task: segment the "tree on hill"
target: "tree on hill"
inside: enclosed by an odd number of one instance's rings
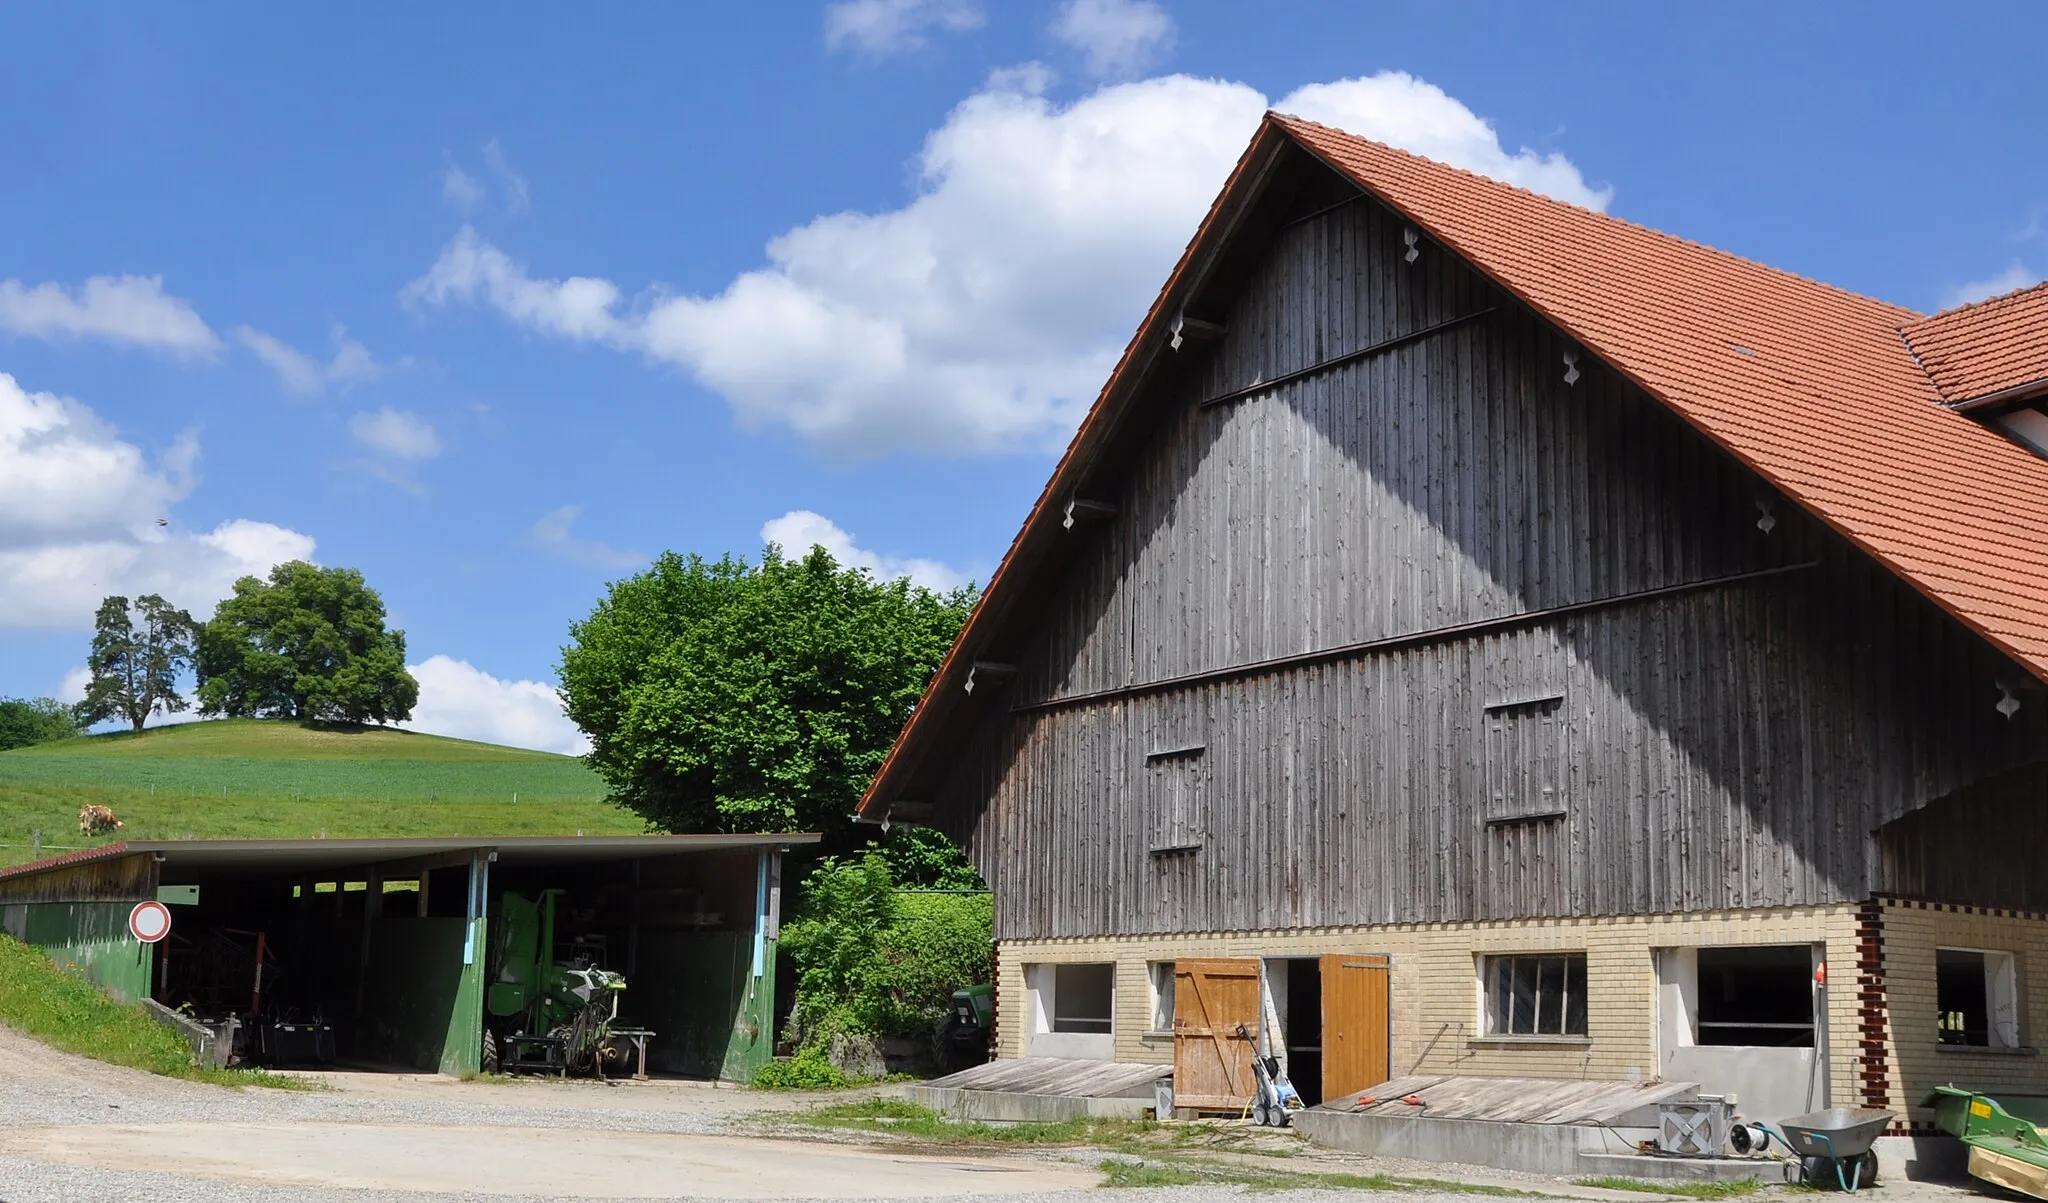
[[[159,595],[149,593],[131,602],[124,596],[105,597],[96,615],[96,628],[86,664],[91,677],[77,715],[86,725],[114,718],[128,722],[134,731],[142,730],[148,718],[156,712],[175,713],[189,709],[189,701],[176,690],[179,674],[193,664],[195,624],[187,611],[173,607]]]
[[[30,746],[35,744],[73,737],[82,733],[83,728],[73,708],[50,698],[31,699],[0,699],[0,750]]]
[[[198,694],[202,713],[235,717],[274,717],[361,723],[401,721],[410,717],[419,687],[405,667],[405,633],[387,629],[384,603],[358,571],[293,561],[273,567],[268,579],[243,577],[201,630],[197,652]]]
[[[609,785],[613,799],[667,830],[679,832],[824,831],[832,849],[850,846],[849,816],[962,624],[975,596],[971,587],[942,595],[902,580],[883,582],[860,570],[842,568],[821,548],[789,560],[771,543],[757,566],[729,556],[715,563],[666,553],[644,572],[613,584],[589,618],[571,627],[572,643],[563,649],[560,676],[566,712],[593,740],[590,762]]]

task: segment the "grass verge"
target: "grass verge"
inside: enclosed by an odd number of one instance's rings
[[[1290,1150],[1257,1147],[1246,1142],[1241,1127],[1194,1124],[1163,1125],[1145,1121],[1093,1118],[1014,1124],[992,1124],[956,1121],[905,1100],[883,1098],[828,1105],[789,1117],[809,1127],[887,1134],[934,1145],[995,1147],[1089,1147],[1121,1155],[1099,1163],[1107,1187],[1144,1187],[1201,1184],[1234,1185],[1257,1191],[1305,1189],[1346,1189],[1388,1191],[1432,1191],[1477,1195],[1524,1197],[1528,1192],[1486,1185],[1399,1175],[1364,1175],[1289,1169],[1277,1163],[1293,1155]],[[1270,1166],[1251,1161],[1244,1154],[1262,1154],[1276,1163]],[[1227,1161],[1214,1154],[1235,1155]]]
[[[170,1077],[233,1086],[260,1086],[285,1089],[315,1089],[314,1084],[304,1079],[252,1070],[198,1068],[186,1041],[149,1017],[140,1006],[118,1004],[89,983],[62,971],[37,949],[0,934],[0,1023],[61,1050]]]
[[[1765,1184],[1755,1179],[1730,1182],[1706,1182],[1660,1181],[1611,1176],[1577,1179],[1574,1183],[1579,1186],[1677,1196],[1698,1199],[1721,1199],[1745,1196],[1761,1191]]]

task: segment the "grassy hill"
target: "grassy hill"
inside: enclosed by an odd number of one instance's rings
[[[127,823],[119,838],[140,839],[557,834],[620,834],[643,830],[639,818],[603,801],[603,783],[580,761],[571,757],[375,727],[359,728],[260,720],[226,720],[86,737],[0,753],[0,866],[31,858],[31,832],[40,829],[45,854],[109,841],[78,836],[77,813],[84,804],[105,804]]]

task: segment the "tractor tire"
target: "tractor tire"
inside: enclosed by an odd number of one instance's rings
[[[495,1075],[500,1073],[502,1062],[498,1039],[495,1032],[486,1027],[483,1034],[480,1058],[480,1073]]]

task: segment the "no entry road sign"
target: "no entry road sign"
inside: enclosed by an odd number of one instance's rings
[[[152,944],[160,941],[168,935],[171,927],[171,913],[165,905],[156,901],[145,901],[139,903],[132,909],[128,923],[132,935],[141,942]]]

